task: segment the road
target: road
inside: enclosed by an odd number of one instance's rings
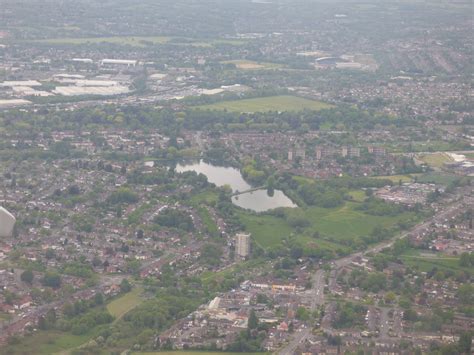
[[[384,249],[392,246],[396,240],[406,238],[408,235],[420,233],[427,229],[433,222],[442,222],[460,212],[464,209],[463,201],[457,201],[449,207],[437,213],[432,217],[425,221],[415,226],[409,231],[401,234],[387,241],[372,247],[363,252],[358,252],[334,261],[332,264],[334,269],[339,269],[350,264],[355,257],[364,255],[370,253],[377,253]],[[312,278],[312,287],[311,291],[312,295],[311,306],[311,311],[315,310],[318,305],[322,305],[324,302],[324,289],[325,285],[324,278],[324,270],[318,269]],[[293,355],[299,345],[302,344],[311,333],[311,329],[305,328],[300,332],[296,332],[292,340],[283,348],[276,353],[281,355]]]

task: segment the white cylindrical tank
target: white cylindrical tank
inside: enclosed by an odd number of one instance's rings
[[[7,210],[0,206],[0,237],[11,237],[13,232],[13,230],[16,220],[14,216],[9,212]]]

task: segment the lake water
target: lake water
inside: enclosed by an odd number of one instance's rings
[[[201,160],[197,163],[187,164],[179,164],[175,167],[176,172],[181,172],[192,171],[206,175],[209,181],[217,186],[229,185],[233,192],[242,192],[252,189],[252,186],[244,180],[239,170],[231,167],[216,166],[205,162]],[[235,205],[245,209],[249,209],[257,212],[261,212],[280,207],[297,207],[281,190],[275,190],[273,195],[269,196],[266,189],[261,189],[237,195],[232,197],[232,201]]]

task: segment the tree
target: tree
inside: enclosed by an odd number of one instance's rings
[[[467,267],[471,266],[471,255],[469,253],[465,252],[461,254],[459,262],[460,266],[465,267]]]
[[[395,293],[390,291],[385,294],[385,302],[389,304],[393,303],[395,301],[396,297]]]
[[[120,289],[122,293],[126,293],[132,290],[130,289],[132,288],[130,282],[126,279],[122,279],[120,286]]]
[[[310,316],[309,312],[308,311],[305,307],[298,307],[296,313],[296,318],[299,320],[305,321],[309,320]]]
[[[38,329],[42,330],[46,330],[47,328],[47,326],[46,321],[44,316],[40,316],[38,319],[38,325],[37,323]]]
[[[472,333],[468,332],[463,332],[465,333],[462,333],[459,339],[458,346],[459,352],[463,354],[471,354],[472,342]]]
[[[45,256],[47,259],[51,259],[55,257],[55,253],[53,249],[47,249],[45,255]]]
[[[102,305],[104,302],[104,298],[102,293],[97,293],[94,297],[94,303],[97,305]]]
[[[54,288],[59,288],[61,284],[61,279],[60,275],[54,272],[46,272],[41,282],[42,282],[43,285],[46,286]]]
[[[34,275],[32,271],[30,270],[25,270],[21,275],[20,277],[22,281],[28,283],[28,284],[32,284],[34,277]]]
[[[252,308],[251,310],[248,319],[248,329],[251,330],[256,329],[258,326],[259,321],[254,310]]]

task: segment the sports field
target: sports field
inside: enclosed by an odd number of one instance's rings
[[[259,62],[248,60],[232,60],[228,61],[221,62],[224,64],[233,64],[235,65],[237,69],[249,70],[270,69],[277,69],[282,67],[282,65],[281,64],[265,62]]]
[[[235,112],[256,112],[279,111],[283,112],[286,111],[300,111],[305,109],[314,110],[320,110],[333,107],[331,105],[318,101],[287,95],[283,95],[281,96],[275,96],[238,100],[218,102],[214,104],[198,106],[198,108],[206,110],[225,110]]]

